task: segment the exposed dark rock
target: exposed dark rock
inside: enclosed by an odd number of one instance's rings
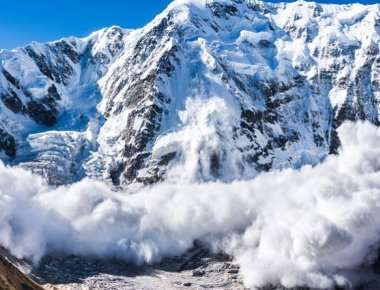
[[[14,77],[6,70],[3,67],[2,72],[4,76],[15,88],[20,89],[21,87],[19,81]]]
[[[207,4],[207,5],[211,10],[213,14],[217,17],[221,17],[228,18],[229,16],[233,16],[238,15],[239,11],[235,6],[214,1],[212,2]]]
[[[10,93],[1,95],[1,99],[7,108],[13,112],[17,114],[18,113],[23,113],[25,108],[22,102],[19,98],[17,94],[12,90],[9,90],[9,92]]]
[[[172,32],[174,23],[172,14],[169,14],[160,21],[160,23],[143,36],[136,44],[134,51],[135,57],[133,61],[135,63],[139,63],[137,62],[143,63],[147,58],[154,50],[162,39],[164,37],[169,37]]]
[[[158,160],[158,165],[161,166],[165,166],[169,164],[171,160],[172,161],[177,155],[177,152],[170,152],[172,153],[168,153],[162,156],[161,157],[159,161]]]
[[[0,256],[0,290],[43,290],[43,288],[38,285],[26,276],[8,261],[4,257]]]
[[[0,149],[4,151],[8,156],[13,157],[16,155],[16,140],[12,135],[0,128]]]
[[[71,45],[64,41],[60,41],[58,42],[52,43],[50,48],[55,54],[55,59],[50,59],[43,54],[39,54],[34,50],[32,46],[27,46],[25,50],[31,59],[32,58],[35,63],[41,72],[53,81],[67,85],[70,79],[74,72],[73,68],[68,59],[74,64],[79,63],[80,59],[79,55],[71,46]]]
[[[25,50],[27,53],[34,61],[41,72],[52,80],[54,80],[53,77],[51,70],[49,68],[47,60],[45,56],[37,54],[30,45],[25,48]]]
[[[114,106],[113,113],[121,113],[125,108],[129,108],[133,109],[128,118],[128,124],[124,131],[123,139],[127,141],[123,154],[129,161],[121,163],[111,170],[112,180],[119,183],[121,174],[129,183],[136,179],[138,172],[145,164],[145,159],[150,155],[143,153],[145,148],[159,130],[163,112],[163,104],[170,102],[156,87],[156,82],[160,74],[170,75],[174,69],[171,60],[177,49],[174,45],[170,50],[165,52],[158,61],[158,64],[154,72],[143,78],[140,76],[132,76],[130,88],[125,97],[125,103],[118,106]],[[134,49],[134,58],[130,60],[130,64],[138,62],[143,63],[149,55],[158,45],[161,38],[166,37],[170,34],[169,26],[173,24],[170,13],[167,17],[163,18],[159,24],[138,41]],[[151,183],[156,182],[161,178],[156,171],[152,169],[152,175],[144,180],[137,179],[144,183]],[[122,80],[116,88],[113,95],[116,96],[126,84],[129,80]],[[135,123],[142,122],[141,128],[135,130]],[[108,103],[108,108],[112,108],[113,103],[112,98]],[[149,106],[144,106],[144,102],[149,101],[154,103]],[[119,79],[114,80],[119,82]],[[111,112],[108,110],[107,114]]]
[[[53,85],[49,87],[47,96],[40,100],[34,100],[30,101],[27,105],[27,114],[38,123],[48,126],[52,126],[56,123],[59,112],[57,108],[58,107],[57,100],[58,102],[61,98],[55,86]]]
[[[59,41],[52,44],[52,47],[58,55],[62,56],[65,55],[75,64],[79,63],[80,59],[80,55],[78,53],[70,44],[63,40],[61,41]]]
[[[193,276],[198,277],[204,276],[206,273],[204,270],[194,270],[193,272]]]
[[[147,153],[141,153],[133,156],[133,158],[130,158],[128,163],[125,166],[123,175],[125,179],[129,182],[134,181],[137,176],[138,171],[143,168],[144,162],[144,160],[151,154]]]
[[[215,152],[211,154],[210,159],[210,168],[211,174],[215,177],[219,177],[220,175],[221,162],[220,159],[219,154],[216,152]]]

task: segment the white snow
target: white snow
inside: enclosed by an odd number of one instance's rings
[[[306,285],[313,287],[330,288],[335,282],[341,285],[349,283],[349,278],[335,273],[339,270],[354,268],[367,261],[371,248],[379,241],[380,223],[377,217],[380,209],[379,157],[380,130],[367,123],[348,123],[339,130],[343,148],[339,156],[332,156],[319,166],[264,174],[251,181],[226,183],[189,183],[180,179],[174,183],[166,183],[143,189],[137,192],[114,192],[104,184],[87,179],[70,186],[50,188],[38,177],[18,168],[0,167],[0,243],[18,257],[32,258],[36,261],[44,254],[56,251],[67,253],[123,258],[134,263],[153,263],[165,256],[174,256],[187,250],[195,239],[206,241],[216,250],[224,250],[233,255],[240,266],[247,287],[257,287],[273,283],[280,283],[285,286]],[[186,154],[190,157],[193,153],[190,149]]]

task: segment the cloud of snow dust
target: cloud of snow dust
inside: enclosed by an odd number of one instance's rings
[[[0,244],[17,256],[37,260],[47,253],[55,251],[66,253],[122,258],[135,263],[154,263],[163,257],[181,254],[192,246],[195,239],[207,242],[216,250],[223,250],[233,255],[236,261],[240,265],[246,286],[255,288],[269,283],[287,286],[306,285],[327,288],[336,283],[345,283],[344,278],[335,273],[340,269],[347,269],[355,267],[366,261],[369,251],[380,239],[380,130],[367,123],[347,123],[341,127],[339,133],[342,143],[342,150],[339,156],[332,156],[316,167],[307,166],[299,170],[288,170],[263,174],[251,181],[238,181],[230,183],[166,183],[141,189],[136,193],[113,192],[107,185],[89,180],[84,180],[74,185],[55,188],[48,187],[41,179],[21,169],[0,166]]]

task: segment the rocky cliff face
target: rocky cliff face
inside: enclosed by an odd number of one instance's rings
[[[166,179],[183,178],[191,180],[228,180],[253,177],[263,171],[318,163],[330,153],[336,153],[339,147],[336,129],[346,120],[366,120],[379,125],[378,102],[380,95],[380,5],[324,5],[300,1],[289,4],[267,4],[241,0],[183,0],[177,0],[145,27],[133,32],[114,27],[97,32],[84,39],[70,38],[47,44],[34,44],[12,51],[1,51],[0,90],[1,101],[0,144],[4,159],[13,164],[19,164],[45,176],[54,184],[68,183],[86,176],[110,180],[115,184],[128,184],[134,182],[151,183]]]
[[[0,289],[3,290],[43,290],[43,288],[39,286],[29,278],[25,275],[13,265],[4,257],[0,256]]]

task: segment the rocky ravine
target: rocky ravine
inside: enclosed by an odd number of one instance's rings
[[[167,168],[186,167],[186,178],[193,180],[228,180],[254,177],[259,171],[319,163],[329,153],[335,153],[340,144],[335,131],[344,120],[368,120],[374,124],[379,124],[378,103],[380,87],[380,66],[379,45],[380,23],[379,5],[323,5],[306,2],[297,2],[289,4],[267,4],[241,0],[219,1],[187,1],[174,2],[144,28],[133,31],[113,27],[96,32],[84,39],[69,38],[46,44],[35,43],[10,51],[1,50],[0,89],[0,145],[4,160],[11,164],[19,164],[45,176],[51,183],[60,184],[73,182],[85,176],[109,180],[116,184],[151,183],[174,176],[167,174]],[[197,136],[187,137],[193,132],[198,132]]]

